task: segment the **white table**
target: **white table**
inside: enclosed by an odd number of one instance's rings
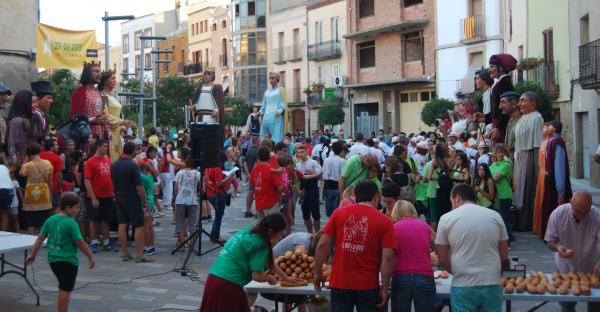
[[[0,231],[0,278],[11,273],[21,276],[36,296],[36,305],[39,306],[39,295],[27,278],[27,265],[26,260],[28,252],[32,247],[37,238],[37,236],[16,233]],[[15,264],[11,263],[6,260],[5,253],[10,252],[11,251],[24,251],[24,258],[22,267]],[[6,270],[6,266],[12,267],[12,269]]]

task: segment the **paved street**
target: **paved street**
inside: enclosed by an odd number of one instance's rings
[[[195,280],[171,271],[181,265],[185,254],[181,253],[171,256],[170,252],[175,245],[174,226],[170,224],[171,216],[170,211],[167,216],[160,219],[161,223],[156,229],[157,245],[159,250],[154,263],[137,264],[133,262],[122,262],[117,252],[99,252],[96,256],[96,267],[90,271],[87,267],[87,259],[80,254],[80,267],[76,286],[77,290],[72,293],[70,311],[76,312],[93,311],[119,311],[123,312],[144,311],[170,311],[197,310],[203,290],[203,284],[209,268],[217,255],[218,250],[202,257],[192,257],[191,268],[198,273]],[[47,263],[46,251],[42,250],[28,274],[30,279],[34,281],[41,297],[40,307],[35,307],[35,298],[22,279],[15,275],[9,275],[0,279],[0,305],[3,312],[20,311],[55,311],[57,283]],[[517,233],[517,241],[512,244],[510,255],[515,256],[528,265],[528,269],[540,270],[548,272],[554,270],[554,263],[552,254],[536,236],[528,233]],[[228,237],[244,226],[251,224],[253,220],[242,218],[244,196],[235,199],[230,207],[226,210],[222,230],[223,236]],[[526,311],[536,304],[532,302],[513,302],[513,311]],[[18,263],[22,260],[22,253],[8,253],[7,258]],[[538,311],[559,311],[558,304],[550,303]],[[275,305],[264,299],[259,299],[258,304],[270,308]],[[303,226],[301,219],[297,216],[295,224],[295,230],[301,230]],[[213,246],[204,237],[203,246]],[[580,304],[578,311],[586,311]],[[209,222],[205,227],[211,227]]]

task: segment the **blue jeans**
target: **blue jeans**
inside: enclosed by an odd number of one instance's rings
[[[435,281],[433,277],[420,274],[401,274],[393,277],[392,282],[391,304],[392,312],[411,312],[411,306],[414,301],[415,312],[429,312],[435,310],[435,304],[436,290]]]
[[[215,210],[215,218],[213,222],[211,233],[211,239],[220,239],[220,230],[225,208],[225,198],[223,193],[219,194],[215,195],[208,198],[209,201],[213,206]]]
[[[324,190],[325,204],[326,213],[327,217],[330,217],[333,212],[339,205],[339,190],[337,189],[329,189],[325,188]]]
[[[510,215],[510,208],[512,204],[512,199],[499,199],[499,205],[500,203],[499,212],[504,222],[507,232],[510,241],[513,239],[512,231],[512,227]]]
[[[503,289],[501,285],[491,285],[489,286],[461,287],[452,287],[450,299],[453,312],[502,312],[503,296]]]
[[[331,288],[331,312],[353,312],[355,306],[357,311],[358,312],[376,312],[377,310],[376,305],[378,301],[378,289],[372,290],[351,290],[337,289]]]

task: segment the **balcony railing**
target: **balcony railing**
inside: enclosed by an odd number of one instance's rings
[[[579,46],[579,83],[583,89],[600,89],[600,39]]]
[[[298,61],[302,60],[303,56],[303,44],[297,44],[290,46],[286,47],[286,60],[291,62]]]
[[[476,15],[474,16],[470,16],[464,19],[460,19],[459,25],[460,39],[461,43],[473,41],[483,40],[485,37],[485,25],[484,16],[480,15]]]
[[[307,104],[310,106],[319,106],[329,104],[336,104],[341,105],[343,102],[343,97],[337,95],[333,98],[324,98],[322,92],[318,92],[310,95],[307,98]]]
[[[183,74],[186,75],[190,75],[202,73],[203,69],[202,63],[195,63],[193,64],[185,65],[183,69]]]
[[[228,67],[228,56],[226,55],[220,55],[219,58],[219,63],[221,67]]]
[[[553,61],[545,64],[542,64],[535,68],[526,71],[527,80],[536,82],[541,85],[548,94],[552,97],[557,97],[560,91],[558,83],[558,69],[559,61]]]
[[[308,55],[308,59],[314,61],[325,60],[333,58],[337,58],[341,57],[342,53],[341,48],[341,44],[339,40],[330,41],[313,44],[309,45]]]
[[[284,64],[286,61],[285,54],[285,50],[282,46],[281,48],[275,49],[273,49],[271,55],[272,53],[273,63],[276,64]]]

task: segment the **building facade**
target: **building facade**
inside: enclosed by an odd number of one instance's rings
[[[560,119],[563,125],[562,135],[566,142],[568,155],[573,155],[573,138],[571,118],[570,87],[571,76],[569,43],[569,20],[564,16],[568,9],[568,2],[560,0],[529,0],[527,12],[527,45],[525,49],[525,59],[540,59],[540,64],[523,71],[523,79],[536,82],[542,86],[552,99],[552,107],[555,118]],[[573,164],[573,158],[569,162]]]
[[[307,21],[306,1],[290,1],[277,5],[271,4],[269,12],[267,37],[270,50],[268,66],[270,72],[278,72],[280,76],[280,85],[286,89],[288,105],[288,124],[285,129],[302,130],[308,130],[305,115],[307,110],[306,103],[307,94],[303,90],[309,85],[307,53],[306,55]]]
[[[343,85],[348,80],[347,61],[344,36],[347,32],[346,2],[342,0],[323,0],[310,3],[307,7],[308,43],[307,47],[308,59],[308,80],[310,84],[306,87],[318,86],[324,89],[311,92],[307,98],[307,103],[310,110],[307,122],[310,121],[309,130],[317,128],[318,114],[318,108],[324,104],[336,104],[342,106],[347,116],[349,111],[347,103],[344,98]],[[350,119],[346,118],[343,125],[333,125],[336,134],[340,129],[349,129]],[[291,111],[295,123],[303,116],[299,112]]]
[[[201,5],[188,13],[188,58],[191,62],[184,68],[184,75],[189,78],[196,81],[201,79],[204,68],[208,66],[214,66],[211,49],[212,49],[212,43],[211,39],[213,19],[216,5],[207,1],[198,4]]]
[[[184,72],[184,68],[188,59],[188,28],[183,28],[173,33],[166,35],[166,40],[159,41],[158,44],[160,50],[172,50],[174,53],[164,54],[162,53],[157,56],[161,60],[170,60],[172,63],[166,63],[158,64],[158,77],[160,78],[170,76],[183,76]]]
[[[144,55],[141,54],[141,43],[140,36],[164,36],[177,30],[179,25],[178,11],[174,8],[173,10],[145,15],[132,20],[125,21],[121,23],[122,45],[122,58],[123,74],[132,76],[139,77],[141,62],[141,58],[144,57],[144,79],[151,79],[152,75],[152,67],[153,58],[150,52],[153,49],[158,48],[158,41],[144,41]]]
[[[0,48],[0,79],[14,94],[18,91],[24,89],[30,89],[30,82],[37,80],[37,68],[35,65],[36,27],[38,16],[38,1],[2,1],[0,4],[0,29],[2,29],[2,48]]]
[[[122,71],[122,48],[119,44],[119,46],[114,46],[109,48],[109,61],[110,63],[108,68],[113,72],[117,74],[115,76],[118,84],[123,80]],[[102,69],[105,70],[105,58],[104,56],[105,52],[103,43],[101,48],[99,43],[98,54],[98,60],[102,62]]]
[[[437,67],[436,84],[438,96],[442,98],[454,98],[457,91],[466,94],[474,92],[474,77],[475,71],[488,66],[489,57],[495,54],[504,52],[504,20],[502,16],[503,5],[501,0],[458,0],[454,1],[436,1],[436,12],[444,12],[444,14],[437,14],[437,36],[436,51]],[[511,0],[516,3],[521,1]]]
[[[436,23],[435,0],[365,0],[363,1],[347,1],[347,15],[348,33],[342,37],[346,39],[347,63],[349,78],[345,87],[349,95],[350,109],[350,125],[352,132],[368,132],[391,128],[395,132],[414,132],[431,129],[421,121],[420,113],[425,103],[435,96],[435,27]]]
[[[527,48],[528,24],[528,8],[527,1],[513,0],[505,0],[503,3],[503,12],[502,17],[503,21],[504,45],[504,53],[507,53],[515,57],[519,63],[523,60],[525,52]],[[524,79],[524,72],[518,69],[512,74],[513,81],[513,85],[516,84]]]
[[[260,103],[267,87],[267,8],[268,2],[265,0],[231,0],[232,10],[233,65],[232,72],[233,70],[235,96],[244,98],[253,103]]]
[[[596,0],[577,0],[568,2],[569,26],[570,72],[573,83],[571,87],[571,114],[573,141],[573,152],[568,155],[573,162],[571,173],[573,177],[589,180],[591,186],[600,188],[600,164],[596,163],[593,159],[600,142],[600,96],[600,8]]]
[[[225,6],[219,6],[215,8],[213,20],[211,27],[212,35],[211,33],[212,57],[213,63],[211,64],[215,67],[216,83],[221,84],[225,95],[233,95],[233,84],[231,79],[232,75],[231,70],[232,66],[231,62],[233,57],[232,52],[231,14],[231,5],[227,5]]]

